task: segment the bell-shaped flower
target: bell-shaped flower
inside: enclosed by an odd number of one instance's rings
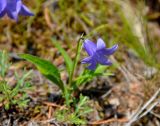
[[[91,70],[95,70],[97,65],[97,64],[106,65],[110,65],[113,63],[107,58],[111,55],[117,50],[118,46],[119,45],[114,45],[114,46],[110,48],[106,48],[105,42],[100,38],[97,40],[97,44],[96,44],[91,41],[87,39],[84,41],[83,46],[86,52],[88,53],[89,57],[85,58],[81,61],[84,64],[89,64],[89,66],[87,68]]]
[[[18,15],[31,16],[33,16],[33,13],[23,4],[21,0],[0,0],[0,17],[2,17],[6,14],[12,19],[13,19],[17,21],[18,19]]]

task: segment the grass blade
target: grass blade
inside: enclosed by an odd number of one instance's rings
[[[53,38],[52,37],[52,42],[54,45],[62,55],[65,61],[67,69],[69,76],[71,75],[71,71],[73,66],[73,63],[71,59],[65,50],[63,49],[59,43],[59,41],[58,41]]]

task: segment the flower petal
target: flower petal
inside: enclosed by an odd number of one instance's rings
[[[20,0],[8,0],[7,3],[7,9],[8,11],[12,11],[13,13],[13,11],[19,13],[20,10],[22,5],[22,1]]]
[[[96,60],[98,60],[98,64],[99,63],[102,65],[112,65],[112,62],[104,56],[102,56]]]
[[[111,65],[112,63],[106,56],[102,55],[100,56],[96,59],[99,64],[106,65]]]
[[[21,0],[9,0],[7,3],[7,8],[6,12],[7,10],[7,15],[12,19],[16,20],[17,22],[18,18],[18,14],[21,8],[22,4]]]
[[[23,4],[19,13],[20,15],[29,16],[33,16],[34,14],[24,5]]]
[[[0,13],[0,18],[4,16],[6,13],[6,9],[4,10]]]
[[[15,12],[9,11],[7,11],[7,15],[12,19],[16,20],[17,22],[18,18],[18,14],[14,11]]]
[[[5,8],[7,4],[6,0],[0,0],[0,15]]]
[[[21,9],[22,5],[22,1],[21,0],[17,0],[16,5],[16,9],[18,14],[19,13]]]
[[[100,38],[97,40],[97,50],[100,50],[106,48],[105,42]]]
[[[87,52],[89,56],[91,56],[95,53],[96,49],[96,44],[91,41],[87,39],[84,41],[84,42],[83,46],[86,51]]]
[[[88,58],[84,58],[81,62],[82,64],[91,63],[91,59],[93,58],[90,57],[86,57]]]
[[[111,55],[112,54],[117,50],[118,46],[117,44],[115,45],[110,48],[108,48],[100,50],[102,54],[103,53],[105,55]]]
[[[96,61],[93,61],[87,68],[91,70],[95,70],[97,66],[97,65]]]

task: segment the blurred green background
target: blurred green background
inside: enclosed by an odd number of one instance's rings
[[[58,42],[61,42],[63,46],[73,58],[74,56],[76,43],[78,39],[81,35],[83,33],[90,39],[95,41],[97,37],[102,37],[105,41],[108,46],[112,46],[115,42],[119,44],[119,50],[117,51],[116,58],[120,63],[123,62],[123,54],[133,54],[143,60],[145,64],[158,68],[160,67],[159,63],[160,55],[159,51],[160,47],[159,28],[159,14],[157,10],[159,7],[156,1],[132,0],[66,0],[32,0],[30,1],[24,0],[24,2],[36,15],[32,17],[20,17],[17,23],[5,17],[1,19],[0,26],[0,49],[5,49],[9,51],[9,52],[20,53],[24,52],[40,56],[51,60],[55,59],[57,54],[57,50],[53,46],[50,39],[52,37],[56,38]]]
[[[160,83],[160,71],[159,73],[160,65],[160,4],[159,0],[22,0],[29,9],[34,12],[35,16],[27,17],[19,16],[19,21],[17,22],[10,20],[7,16],[2,18],[0,21],[0,50],[6,49],[11,55],[13,64],[14,62],[20,59],[14,54],[21,53],[27,53],[38,56],[51,61],[56,65],[63,68],[64,64],[63,58],[55,47],[51,41],[52,36],[59,43],[61,43],[62,47],[66,50],[71,58],[75,57],[76,46],[78,40],[82,34],[87,38],[95,42],[97,38],[101,37],[106,43],[107,47],[111,47],[115,43],[119,45],[118,49],[111,59],[115,65],[110,68],[114,75],[107,77],[103,77],[95,79],[91,82],[89,86],[83,87],[82,88],[86,89],[86,87],[95,88],[97,90],[105,85],[113,87],[109,95],[107,93],[106,102],[117,106],[119,112],[127,114],[132,110],[137,110],[139,104],[149,99],[159,87]],[[43,94],[51,90],[50,85],[45,87],[34,84],[36,90]],[[67,77],[66,73],[62,73],[62,79],[67,81]],[[79,62],[79,68],[77,71],[77,75],[82,71],[83,67],[82,68]],[[81,59],[87,54],[82,51]],[[32,97],[42,97],[36,94]],[[45,78],[40,77],[38,82]],[[150,115],[147,120],[152,120]],[[24,66],[23,62],[17,62]],[[45,88],[42,90],[37,90],[38,88]],[[24,65],[30,65],[28,62]],[[40,84],[44,84],[43,80]]]

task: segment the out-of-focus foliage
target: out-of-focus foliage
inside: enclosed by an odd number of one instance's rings
[[[32,0],[32,2],[24,1],[25,4],[31,8],[35,14],[35,17],[30,17],[25,20],[24,21],[25,17],[21,17],[17,26],[16,23],[11,21],[6,18],[1,19],[0,30],[1,33],[0,38],[0,48],[6,48],[11,51],[31,53],[32,54],[40,55],[49,59],[52,59],[58,56],[55,49],[53,49],[52,44],[50,39],[53,35],[60,42],[64,43],[66,50],[67,48],[72,56],[75,50],[74,45],[77,37],[84,33],[89,37],[97,36],[101,36],[104,40],[108,42],[107,45],[113,45],[113,40],[114,42],[118,41],[122,46],[125,45],[132,49],[145,63],[154,66],[159,67],[158,62],[159,61],[157,53],[159,48],[158,44],[160,40],[159,39],[155,42],[150,35],[147,23],[147,12],[143,1],[139,1],[136,6],[130,1],[124,1],[120,0],[118,1],[110,0],[112,1],[100,0],[80,0],[68,0],[67,2],[63,0],[46,0],[48,1],[40,0]]]
[[[116,1],[115,3],[117,4],[119,12],[118,13],[122,22],[122,26],[121,29],[117,30],[114,31],[114,32],[121,42],[122,43],[123,43],[135,52],[137,56],[139,56],[147,65],[154,66],[160,68],[156,56],[156,52],[158,51],[153,44],[155,43],[155,45],[159,43],[160,43],[160,42],[152,42],[154,41],[150,39],[150,35],[148,30],[146,14],[145,8],[145,4],[143,1],[139,1],[137,7],[138,8],[135,8],[133,7],[131,2],[126,0],[124,1]],[[119,33],[119,30],[121,30],[121,33]]]
[[[28,79],[31,74],[32,71],[26,72],[25,72],[20,76],[15,72],[16,83],[14,87],[10,85],[10,83],[5,79],[10,65],[8,55],[5,51],[1,51],[3,52],[0,52],[0,58],[1,56],[0,65],[0,70],[1,75],[0,86],[0,101],[4,106],[7,110],[13,107],[13,106],[20,107],[26,107],[28,102],[29,102],[28,96],[26,91],[30,89],[31,89],[31,85]]]
[[[20,17],[18,23],[12,21],[5,17],[0,20],[0,49],[6,49],[11,52],[22,53],[28,53],[39,56],[54,62],[56,67],[57,66],[64,69],[63,60],[60,54],[62,54],[66,63],[68,72],[70,77],[71,73],[72,60],[75,55],[77,40],[82,33],[88,38],[96,39],[101,36],[106,42],[107,46],[111,46],[115,43],[119,42],[119,48],[116,54],[112,59],[117,60],[119,64],[131,66],[130,64],[123,62],[132,59],[133,61],[142,60],[146,64],[159,69],[160,57],[160,42],[159,33],[158,29],[159,25],[153,25],[157,31],[152,30],[149,20],[159,16],[159,13],[148,16],[148,8],[143,0],[66,0],[24,0],[24,3],[35,13],[35,17]],[[70,91],[75,89],[79,86],[86,84],[95,77],[105,75],[108,69],[104,68],[103,66],[99,66],[96,71],[93,72],[85,70],[83,73],[81,65],[78,65],[78,69],[74,75],[81,75],[72,79],[74,81],[70,84],[74,87],[73,89],[67,88]],[[57,115],[61,121],[66,121],[74,122],[76,124],[82,124],[85,122],[80,118],[76,118],[78,114],[73,110],[71,114],[69,110],[63,110]],[[158,88],[159,80],[157,75],[154,81],[151,79],[146,91],[149,97]],[[6,82],[2,82],[3,87],[5,92],[1,94],[4,94],[15,88],[8,86]],[[72,100],[73,96],[69,94],[71,92],[66,92],[66,98],[69,104],[74,104]],[[1,70],[1,76],[3,77],[7,67],[9,67],[1,59],[3,67]],[[130,72],[123,71],[120,65],[116,65],[124,76]],[[123,81],[124,78],[121,79],[121,75],[117,74],[116,77],[116,82]],[[54,37],[57,43],[54,47],[51,41],[51,37]],[[68,116],[69,113],[71,116],[65,120],[64,115]],[[132,90],[134,84],[128,84]],[[138,86],[138,90],[144,84],[142,81],[142,85]],[[145,0],[149,3],[153,2],[150,0]],[[126,105],[130,99],[125,100]],[[17,105],[18,101],[12,103]],[[126,80],[130,77],[126,76]],[[7,100],[3,100],[5,104]],[[152,8],[157,8],[157,5]],[[80,103],[77,100],[75,103]],[[70,57],[68,59],[67,53]],[[121,87],[125,90],[127,88]],[[76,107],[73,105],[72,109]],[[118,91],[121,91],[120,87]],[[10,54],[15,58],[14,55]],[[18,95],[18,97],[23,95]]]
[[[66,51],[62,48],[59,42],[60,41],[58,41],[53,38],[52,37],[52,42],[54,45],[62,55],[64,59],[66,66],[66,67],[69,77],[71,76],[71,72],[73,67],[73,63],[71,57],[70,58]]]
[[[9,61],[9,57],[6,51],[1,51],[0,54],[0,75],[3,79],[4,78],[8,70],[10,65]]]
[[[92,110],[89,106],[89,100],[86,96],[80,95],[80,96],[79,100],[75,99],[73,99],[73,103],[75,108],[73,109],[75,109],[72,113],[71,109],[73,108],[64,109],[60,110],[58,110],[55,112],[55,116],[59,122],[60,121],[62,123],[73,124],[80,125],[84,124],[83,125],[87,123],[86,117],[87,119],[87,114],[91,112]]]

